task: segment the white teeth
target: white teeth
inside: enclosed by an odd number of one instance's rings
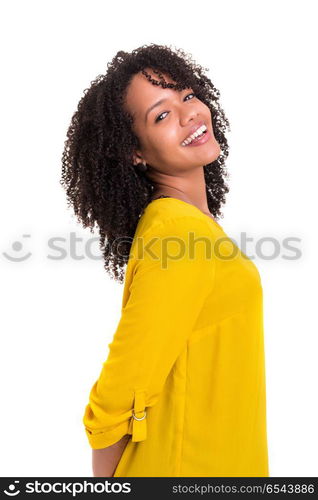
[[[207,128],[206,125],[202,125],[199,129],[197,129],[195,133],[191,135],[185,140],[183,141],[181,145],[184,146],[185,146],[191,143],[192,141],[193,140],[200,135],[203,134],[204,131],[208,129]]]

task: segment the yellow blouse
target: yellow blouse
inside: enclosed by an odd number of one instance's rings
[[[120,319],[99,377],[92,387],[83,420],[90,446],[94,449],[107,447],[117,442],[127,433],[131,436],[114,473],[114,477],[269,477],[266,420],[265,354],[264,349],[262,288],[260,276],[255,265],[230,239],[219,224],[192,204],[175,198],[157,198],[148,204],[137,225],[126,270]]]

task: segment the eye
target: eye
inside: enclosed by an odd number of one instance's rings
[[[191,95],[195,96],[195,94],[193,93],[188,94],[185,98],[185,99]]]
[[[161,121],[163,120],[159,118],[166,113],[168,112],[164,112],[162,113],[156,117],[155,122],[156,123],[160,121]]]
[[[161,116],[166,114],[167,113],[169,112],[164,112],[162,113],[156,117],[155,122],[156,123],[163,120],[165,118],[161,119],[160,118]],[[183,99],[185,100],[188,98],[186,97],[193,96],[195,97],[195,95],[192,91],[192,93],[185,95],[187,96]]]

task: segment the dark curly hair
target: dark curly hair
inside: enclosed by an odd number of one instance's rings
[[[86,89],[71,120],[62,156],[62,174],[60,182],[66,190],[68,206],[72,206],[79,222],[92,232],[96,221],[100,237],[100,248],[103,253],[104,267],[111,277],[123,284],[124,278],[124,268],[128,261],[130,248],[139,218],[150,201],[154,186],[144,173],[138,171],[133,164],[133,151],[140,146],[138,139],[132,130],[133,117],[124,109],[125,92],[133,75],[150,68],[161,77],[160,72],[169,75],[176,85],[150,79],[152,84],[159,84],[179,89],[192,88],[197,97],[210,109],[215,139],[220,144],[221,153],[215,161],[204,166],[207,199],[210,212],[216,217],[221,216],[220,207],[225,201],[225,194],[230,190],[224,181],[228,174],[225,170],[225,161],[228,155],[228,143],[224,134],[229,123],[219,103],[219,92],[204,73],[208,69],[196,64],[189,54],[185,54],[181,49],[172,50],[169,46],[152,44],[135,49],[130,53],[119,51],[107,66],[106,74],[97,76],[91,83],[90,88]]]

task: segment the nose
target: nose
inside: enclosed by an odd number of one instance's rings
[[[195,110],[193,106],[191,109],[183,109],[180,114],[180,125],[183,127],[188,125],[186,124],[192,124],[195,120],[198,114],[196,110]]]

